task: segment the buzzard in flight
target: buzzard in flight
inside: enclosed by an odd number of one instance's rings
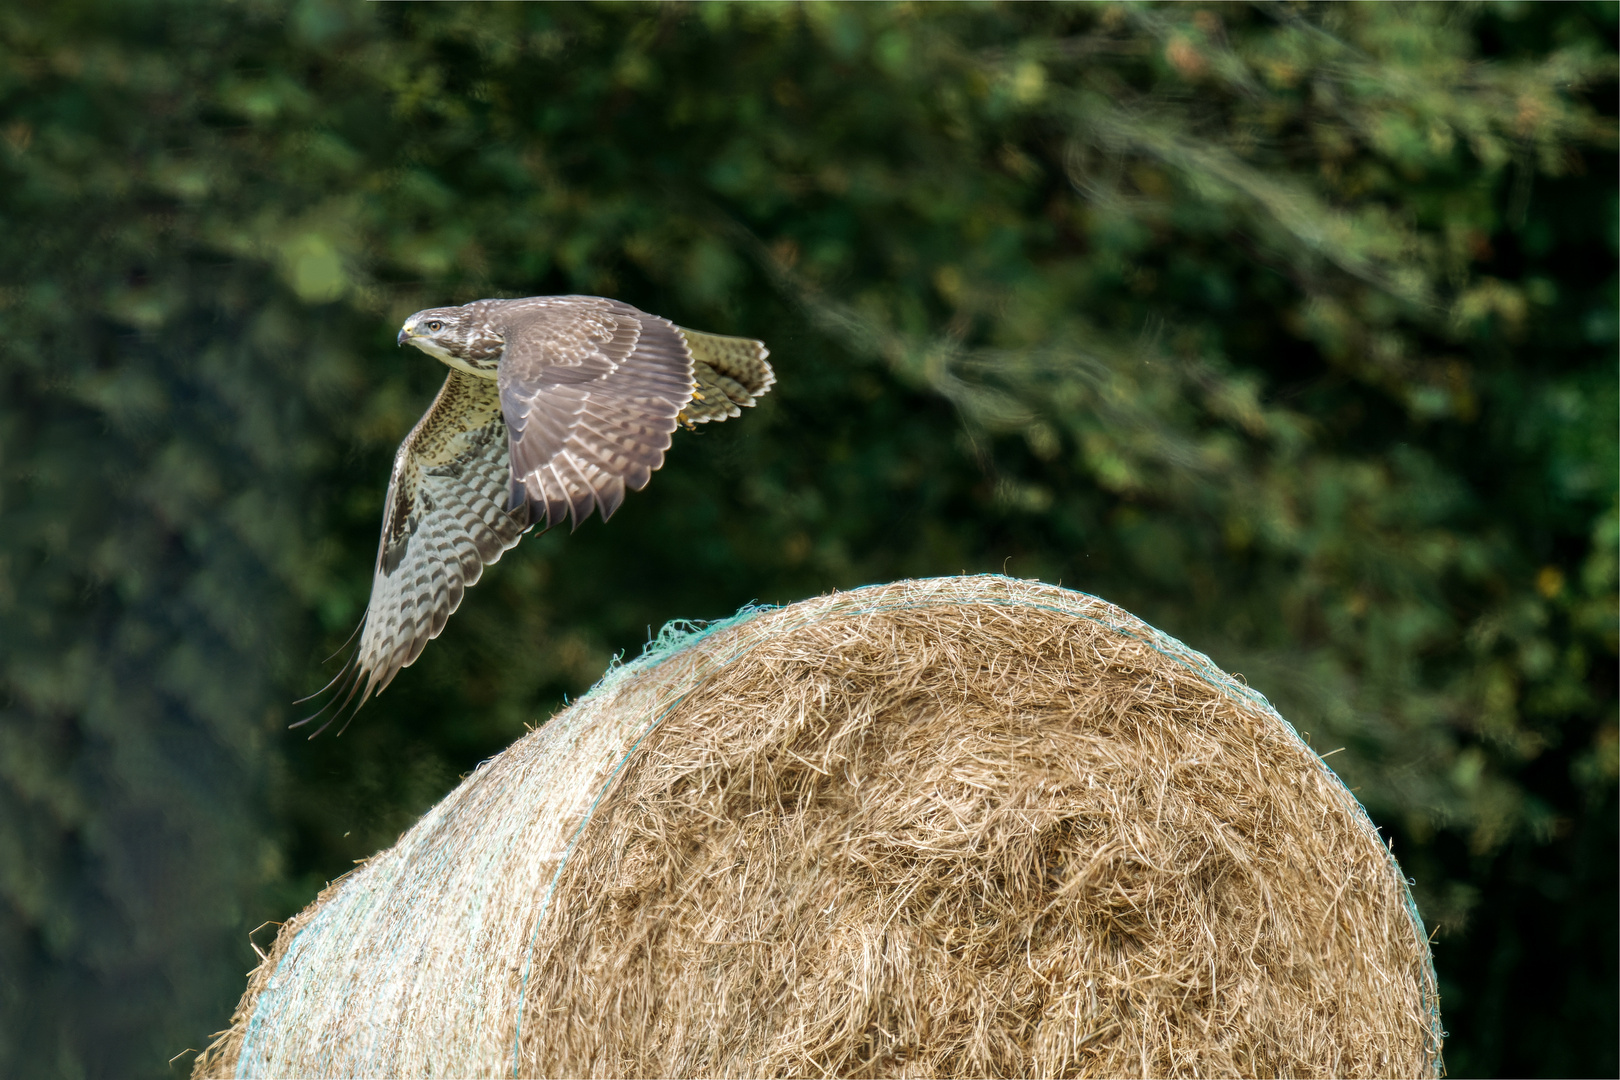
[[[382,689],[438,635],[468,587],[531,527],[549,528],[570,517],[575,528],[596,509],[605,520],[660,467],[677,425],[726,420],[769,390],[775,380],[763,342],[694,332],[615,300],[581,295],[478,301],[458,307],[426,309],[408,317],[398,337],[452,368],[435,401],[401,444],[393,464],[372,588],[356,652],[334,682],[347,685],[332,702],[358,707]]]

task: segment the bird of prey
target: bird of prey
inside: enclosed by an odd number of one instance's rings
[[[575,528],[597,510],[605,520],[661,466],[676,427],[733,418],[772,387],[775,377],[761,341],[695,332],[612,299],[584,295],[492,300],[420,311],[406,319],[396,341],[414,346],[452,368],[435,400],[398,449],[390,478],[372,589],[357,649],[332,685],[343,684],[332,703],[358,708],[418,657],[483,571],[533,527],[550,528],[569,518]]]

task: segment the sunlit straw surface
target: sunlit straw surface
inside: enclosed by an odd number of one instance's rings
[[[1259,695],[1123,611],[1083,594],[997,576],[877,586],[742,617],[694,638],[675,635],[471,776],[394,847],[335,884],[285,928],[250,984],[231,1029],[198,1065],[196,1075],[1084,1075],[1430,1076],[1438,1067],[1438,1016],[1427,946],[1397,868],[1355,799]]]

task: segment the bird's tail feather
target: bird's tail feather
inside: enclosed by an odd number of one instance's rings
[[[762,341],[709,334],[680,328],[680,332],[693,356],[695,389],[693,400],[682,410],[681,419],[688,423],[720,421],[740,414],[740,408],[751,406],[775,384],[774,371],[767,359],[769,351]]]

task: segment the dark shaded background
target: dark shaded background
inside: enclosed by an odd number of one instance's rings
[[[242,1],[5,5],[0,18],[0,1074],[81,1078],[178,1074],[227,1018],[254,959],[248,935],[393,838],[456,782],[663,624],[895,577],[991,570],[1062,583],[1115,601],[1244,675],[1322,749],[1394,840],[1434,937],[1454,1075],[1616,1074],[1616,600],[1617,514],[1615,5],[732,6],[380,6]],[[307,742],[286,727],[363,611],[390,457],[444,374],[392,336],[411,310],[476,298],[569,292],[614,295],[688,326],[767,339],[781,383],[741,420],[678,437],[666,468],[612,520],[525,540],[474,588],[442,638],[340,737]]]

